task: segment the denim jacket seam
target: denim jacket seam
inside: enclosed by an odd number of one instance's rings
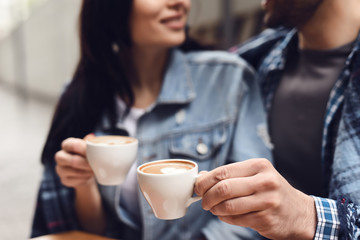
[[[212,130],[213,130],[217,127],[223,126],[225,127],[235,123],[237,119],[236,117],[232,117],[232,118],[227,119],[210,124],[200,128],[195,126],[191,126],[191,129],[181,129],[177,130],[164,134],[161,135],[153,139],[149,140],[145,139],[140,136],[138,136],[139,140],[144,144],[152,144],[161,141],[171,138],[175,136],[188,134],[191,133],[199,133],[206,132]]]

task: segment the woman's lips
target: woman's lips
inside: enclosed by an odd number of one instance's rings
[[[160,21],[163,24],[169,28],[176,30],[182,30],[185,26],[185,19],[183,15],[177,15],[172,17],[166,18]]]

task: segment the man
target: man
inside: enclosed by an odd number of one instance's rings
[[[270,239],[360,239],[360,34],[360,0],[270,0],[262,2],[266,12],[265,21],[268,27],[285,26],[276,30],[267,30],[235,51],[246,59],[257,69],[267,112],[274,157],[273,166],[267,159],[253,159],[238,163],[221,167],[200,176],[196,184],[196,194],[203,196],[203,208],[210,211],[225,222],[235,225],[249,227]]]

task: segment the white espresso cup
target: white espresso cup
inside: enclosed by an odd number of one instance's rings
[[[130,168],[133,163],[136,159],[137,152],[138,146],[138,140],[135,138],[124,136],[98,136],[86,141],[87,148],[86,149],[86,155],[89,163],[94,172],[96,179],[100,184],[105,185],[118,185],[123,183]]]
[[[143,164],[137,168],[138,183],[145,198],[151,207],[156,217],[160,219],[169,220],[181,218],[185,215],[188,207],[193,203],[201,199],[201,197],[192,197],[195,183],[198,173],[198,167],[197,163],[189,160],[175,159],[168,159],[164,160],[159,160],[150,162]]]

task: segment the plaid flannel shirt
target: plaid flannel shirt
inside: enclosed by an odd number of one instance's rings
[[[324,122],[322,149],[322,159],[323,173],[329,183],[328,192],[330,198],[321,198],[313,196],[316,206],[318,222],[314,239],[360,239],[360,140],[360,89],[355,88],[360,84],[360,34],[353,49],[346,62],[344,69],[338,78],[330,94]],[[264,100],[267,111],[270,109],[275,91],[281,78],[286,63],[287,53],[290,46],[297,43],[297,30],[280,28],[276,30],[269,29],[242,45],[234,47],[230,51],[235,52],[252,64],[258,72],[258,80],[261,87]],[[336,119],[336,115],[340,116],[340,121]],[[350,100],[346,104],[346,99]]]

